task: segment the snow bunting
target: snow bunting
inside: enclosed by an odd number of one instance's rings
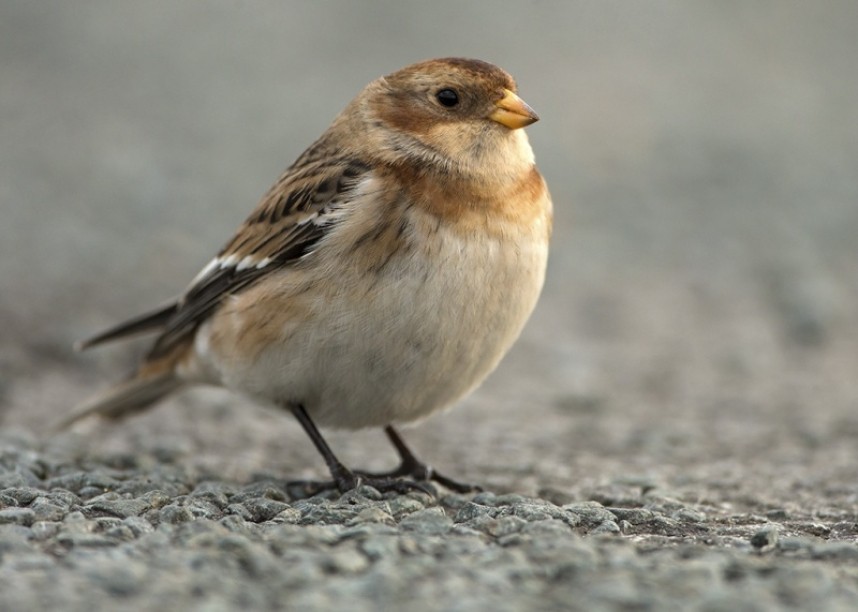
[[[286,170],[227,244],[175,301],[110,329],[80,344],[84,348],[140,333],[157,333],[152,347],[133,376],[75,409],[59,426],[64,427],[92,414],[115,419],[145,410],[170,393],[189,384],[216,384],[293,413],[324,457],[336,488],[345,492],[365,482],[381,489],[402,490],[429,479],[460,492],[471,489],[433,471],[409,450],[393,425],[414,421],[453,404],[482,382],[513,344],[535,306],[544,279],[552,221],[551,200],[523,128],[539,118],[517,94],[512,76],[492,64],[472,59],[450,58],[420,62],[373,81],[335,118],[329,129]],[[328,446],[315,425],[344,428],[382,427],[400,454],[402,466],[386,475],[369,475],[346,468]]]

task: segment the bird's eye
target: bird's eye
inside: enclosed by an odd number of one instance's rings
[[[436,98],[442,106],[450,108],[456,106],[459,102],[459,97],[456,91],[452,89],[446,88],[436,92]]]

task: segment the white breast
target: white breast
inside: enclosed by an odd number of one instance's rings
[[[211,356],[222,384],[278,404],[301,403],[319,425],[348,428],[369,427],[416,420],[452,404],[483,381],[518,337],[536,302],[543,283],[547,254],[544,227],[506,232],[499,238],[459,234],[440,225],[431,235],[416,234],[407,256],[393,258],[377,276],[342,267],[332,281],[338,289],[312,298],[311,315],[286,323],[281,335],[283,342],[272,342],[251,361],[221,359]],[[293,299],[308,299],[307,292]]]

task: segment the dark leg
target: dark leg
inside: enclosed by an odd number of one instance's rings
[[[353,473],[338,460],[307,413],[303,406],[298,405],[292,408],[293,413],[322,456],[327,465],[333,479],[333,483],[342,493],[356,488],[360,483],[360,478]]]
[[[434,481],[455,492],[463,493],[482,490],[479,486],[455,481],[437,472],[430,466],[420,461],[406,444],[400,435],[391,425],[384,428],[385,433],[396,449],[401,459],[400,466],[391,472],[379,474],[374,474],[363,472],[357,472],[366,476],[382,478],[410,477],[418,481]]]
[[[367,477],[363,475],[357,475],[342,464],[332,451],[302,405],[297,405],[291,408],[293,413],[325,460],[333,480],[329,483],[308,482],[290,483],[291,487],[300,486],[304,494],[311,495],[321,491],[336,488],[342,493],[352,490],[363,484],[371,486],[382,492],[389,491],[395,491],[401,493],[417,490],[427,493],[432,494],[428,489],[418,483],[406,480],[397,480],[390,477]]]

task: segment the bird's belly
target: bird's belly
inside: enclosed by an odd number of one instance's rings
[[[358,428],[413,421],[450,405],[480,383],[492,371],[519,334],[535,304],[544,276],[546,247],[536,241],[510,244],[491,239],[475,241],[449,238],[428,251],[417,249],[386,264],[381,270],[340,278],[339,289],[319,297],[295,296],[308,304],[298,316],[283,323],[279,341],[274,337],[251,358],[219,362],[222,384],[281,405],[302,404],[320,426]]]

